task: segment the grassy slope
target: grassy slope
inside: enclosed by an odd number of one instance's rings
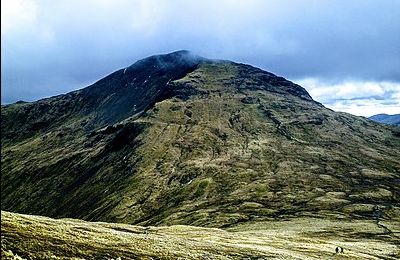
[[[281,95],[248,88],[259,83],[251,81],[258,78],[246,71],[242,74],[252,76],[239,83],[235,81],[242,67],[210,65],[200,68],[175,84],[189,84],[207,93],[183,102],[179,100],[168,100],[158,103],[147,118],[139,119],[152,124],[138,153],[144,162],[134,179],[145,178],[151,174],[156,180],[148,187],[142,186],[143,192],[147,190],[150,197],[145,203],[160,215],[149,219],[138,219],[145,224],[178,223],[221,227],[244,221],[288,215],[316,214],[321,215],[350,214],[371,216],[397,210],[398,184],[395,177],[399,175],[400,164],[397,160],[400,142],[394,135],[391,128],[383,128],[367,120],[346,114],[335,113],[309,101],[285,94]],[[117,213],[128,219],[133,217],[132,222],[137,222],[136,212],[126,208],[135,207],[135,194],[120,203]],[[128,160],[135,161],[135,153]],[[238,91],[238,85],[244,89]]]
[[[198,68],[181,79],[169,82],[168,89],[156,104],[139,117],[131,117],[88,133],[84,125],[94,115],[74,116],[22,140],[6,143],[2,148],[2,209],[19,212],[57,217],[73,217],[89,220],[134,223],[145,225],[178,224],[217,227],[226,227],[243,222],[277,219],[289,216],[320,216],[339,218],[391,219],[399,215],[399,186],[400,164],[398,160],[400,141],[399,128],[378,124],[363,118],[331,111],[310,100],[306,93],[289,82],[249,66],[225,62],[203,62]]]
[[[390,226],[395,233],[390,234],[373,222],[364,220],[354,221],[337,221],[324,219],[306,218],[301,218],[285,221],[278,221],[241,225],[229,230],[188,226],[146,227],[98,222],[94,223],[71,219],[63,219],[57,220],[44,217],[17,214],[2,211],[1,218],[2,259],[20,259],[16,256],[28,259],[183,259],[264,259],[268,258],[277,259],[398,259],[400,255],[398,246],[400,227],[398,222],[382,222],[386,225]],[[344,248],[344,254],[335,254],[335,249],[338,245]]]

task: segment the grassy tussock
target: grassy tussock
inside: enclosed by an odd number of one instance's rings
[[[100,222],[88,222],[71,219],[54,219],[43,217],[11,213],[2,211],[1,233],[2,249],[2,259],[184,259],[364,259],[396,259],[400,256],[398,246],[398,238],[400,227],[398,222],[390,222],[393,234],[389,234],[383,229],[371,221],[344,221],[309,218],[301,218],[282,221],[264,222],[240,225],[227,230],[186,226],[145,227],[122,224],[116,224]],[[335,249],[338,245],[345,249],[344,254],[336,254]]]

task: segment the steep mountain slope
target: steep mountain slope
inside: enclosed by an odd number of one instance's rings
[[[79,119],[86,132],[109,124],[113,124],[137,113],[141,113],[154,103],[169,81],[180,78],[195,68],[202,58],[193,55],[186,51],[180,51],[166,55],[153,56],[139,61],[129,67],[117,71],[86,88],[66,94],[29,103],[24,102],[2,107],[2,129],[2,142],[23,140],[36,134],[67,123],[75,123]]]
[[[310,216],[344,218],[395,219],[399,217],[400,131],[395,127],[382,125],[361,117],[331,111],[313,100],[303,88],[283,78],[250,66],[226,61],[209,60],[195,56],[185,51],[147,58],[125,69],[120,70],[84,89],[67,94],[31,103],[15,104],[2,107],[1,202],[3,210],[56,217],[73,217],[88,220],[120,222],[145,225],[186,224],[201,226],[226,227],[243,222],[266,220],[292,216]]]
[[[387,114],[379,114],[375,115],[368,118],[370,119],[377,122],[394,125],[400,126],[400,114],[389,115]]]

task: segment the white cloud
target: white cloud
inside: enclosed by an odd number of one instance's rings
[[[368,117],[373,115],[385,113],[386,114],[400,114],[400,103],[398,99],[396,104],[388,105],[373,99],[367,100],[358,100],[349,102],[343,101],[339,101],[335,103],[330,105],[325,106],[335,111],[346,112],[355,115]]]
[[[312,97],[326,106],[336,111],[342,111],[357,115],[368,116],[381,113],[393,114],[400,113],[400,83],[389,82],[385,81],[380,82],[368,81],[346,81],[339,83],[327,83],[320,79],[316,78],[307,78],[305,79],[297,80],[296,82],[308,90]]]
[[[132,5],[135,11],[135,15],[132,16],[130,23],[134,31],[140,31],[145,34],[150,35],[154,33],[159,26],[163,19],[165,10],[168,8],[165,3],[161,2],[157,2],[153,0],[142,0],[136,1]]]
[[[36,3],[32,0],[1,0],[1,27],[2,35],[13,30],[19,30],[23,27],[28,26],[36,21],[37,17],[37,7]]]

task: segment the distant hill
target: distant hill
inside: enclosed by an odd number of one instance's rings
[[[226,228],[245,223],[293,217],[311,216],[321,218],[375,219],[379,217],[390,219],[400,216],[400,160],[400,132],[398,127],[376,123],[366,118],[335,112],[314,101],[304,88],[281,77],[254,67],[229,61],[211,60],[196,56],[185,50],[146,58],[126,68],[118,70],[88,87],[70,93],[32,102],[6,105],[1,108],[1,210],[54,217],[63,217],[144,225],[164,225],[181,224],[197,226]]]
[[[379,114],[375,115],[368,118],[374,121],[387,124],[400,126],[400,114],[389,115],[387,114]]]

